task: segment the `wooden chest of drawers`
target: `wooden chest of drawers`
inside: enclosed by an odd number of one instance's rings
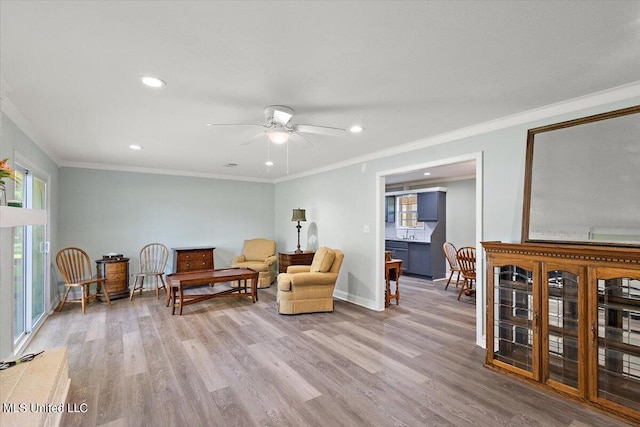
[[[195,247],[188,247],[172,248],[173,254],[173,272],[176,273],[189,272],[215,269],[214,264],[214,253],[215,247],[207,246],[199,246]]]
[[[96,260],[97,274],[97,278],[105,278],[107,279],[104,286],[109,294],[110,299],[124,298],[129,296],[129,258],[118,258],[116,259],[106,259]]]
[[[311,265],[315,252],[306,252],[302,253],[288,252],[285,253],[279,252],[278,263],[278,269],[279,273],[286,272],[288,266],[293,265]]]

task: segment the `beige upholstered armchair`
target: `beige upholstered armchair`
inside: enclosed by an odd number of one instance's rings
[[[279,273],[278,278],[278,288],[277,293],[278,313],[283,314],[292,314],[322,312],[330,312],[334,310],[333,293],[344,255],[340,250],[321,247],[315,254],[311,266],[295,265],[289,266],[286,273]]]
[[[276,241],[260,238],[255,239],[245,240],[243,247],[242,254],[233,258],[231,262],[231,267],[237,267],[250,268],[259,272],[258,288],[268,288],[275,279]],[[237,283],[233,283],[232,286],[237,286]]]

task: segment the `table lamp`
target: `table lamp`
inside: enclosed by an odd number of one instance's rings
[[[297,227],[296,225],[298,236],[297,250],[294,252],[298,254],[303,252],[300,248],[300,231],[302,227],[301,228],[300,222],[302,221],[306,221],[305,210],[303,209],[297,208],[299,209],[293,209],[292,221],[297,221]]]

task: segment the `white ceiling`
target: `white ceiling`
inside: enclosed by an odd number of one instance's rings
[[[263,108],[274,103],[291,106],[296,113],[291,123],[344,127],[357,123],[365,127],[363,134],[337,137],[306,135],[312,145],[296,139],[290,145],[288,174],[297,174],[451,131],[637,81],[640,75],[640,2],[413,2],[141,1],[4,1],[0,1],[0,68],[4,109],[60,165],[171,171],[272,180],[287,175],[285,147],[272,147],[271,156],[276,166],[266,168],[267,139],[241,146],[257,129],[237,127],[209,128],[206,123],[264,123]],[[143,87],[138,80],[141,75],[154,75],[168,82],[166,87],[157,91]],[[142,151],[129,150],[130,143],[144,146]],[[238,163],[236,168],[223,167],[228,163]]]
[[[476,173],[476,160],[448,164],[425,168],[417,169],[409,172],[392,174],[385,177],[385,184],[390,185],[406,183],[435,183],[444,181],[452,177],[463,178],[474,178]],[[425,176],[426,172],[430,175]]]

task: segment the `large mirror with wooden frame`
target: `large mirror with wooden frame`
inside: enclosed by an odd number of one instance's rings
[[[547,242],[636,246],[640,246],[640,153],[640,105],[619,110],[528,130],[525,178],[522,236],[522,242]]]

